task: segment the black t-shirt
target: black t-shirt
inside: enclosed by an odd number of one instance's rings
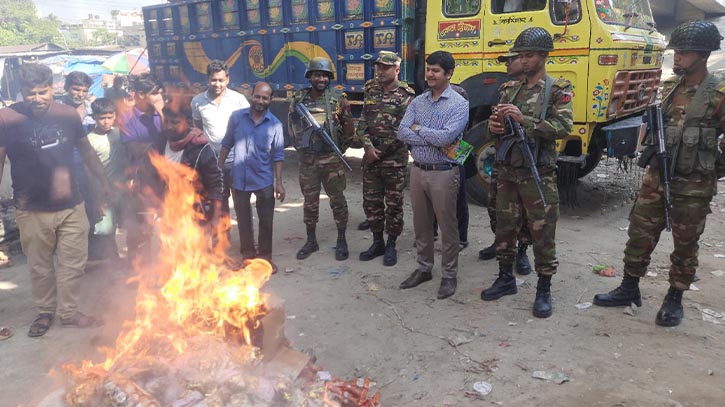
[[[0,110],[0,147],[5,148],[11,163],[11,173],[15,205],[18,209],[31,211],[52,212],[70,208],[82,202],[77,179],[74,169],[74,159],[73,152],[80,139],[86,136],[77,112],[71,107],[53,102],[46,113],[40,118],[33,117],[28,104],[22,102]]]

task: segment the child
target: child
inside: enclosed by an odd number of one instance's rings
[[[96,123],[95,127],[88,135],[88,140],[102,163],[109,181],[120,189],[124,188],[125,180],[126,153],[125,145],[120,142],[120,133],[114,126],[116,119],[115,104],[108,98],[98,98],[91,104],[92,116]],[[112,262],[119,260],[118,250],[115,239],[116,226],[118,222],[119,209],[117,203],[112,203],[103,209],[103,214],[99,221],[91,228],[89,239],[88,261],[99,261],[108,260]],[[101,190],[97,185],[91,185],[91,202],[85,204],[94,205],[101,200],[100,194]]]

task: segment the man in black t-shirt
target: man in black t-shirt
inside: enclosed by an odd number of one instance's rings
[[[87,256],[87,238],[89,225],[73,167],[73,151],[76,147],[90,172],[98,178],[107,197],[112,193],[101,163],[88,141],[78,114],[72,107],[53,102],[52,72],[46,65],[26,64],[20,67],[20,80],[24,102],[0,110],[0,164],[8,156],[12,163],[11,170],[16,218],[20,233],[22,247],[26,256],[31,277],[33,299],[39,309],[39,315],[31,325],[28,335],[32,337],[44,335],[52,324],[56,311],[59,315],[62,325],[81,328],[101,326],[104,321],[83,314],[78,309],[78,299]],[[0,166],[0,181],[4,173]]]

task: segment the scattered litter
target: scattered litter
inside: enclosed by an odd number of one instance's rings
[[[285,273],[292,273],[296,271],[295,269],[291,267],[287,267],[286,269],[285,267]]]
[[[580,303],[575,305],[576,308],[582,310],[590,308],[592,305],[592,303],[590,302],[586,302],[584,303]]]
[[[714,257],[719,258],[725,258],[725,254],[714,254]]]
[[[448,343],[453,347],[457,347],[461,345],[469,343],[473,341],[473,339],[462,335],[452,335],[447,338]]]
[[[628,231],[629,226],[625,226],[627,227],[623,227],[617,228],[621,231]]]
[[[317,372],[317,379],[321,381],[331,381],[332,379],[330,372],[326,371],[321,371]]]
[[[379,288],[377,284],[373,283],[371,283],[365,282],[367,287],[370,292],[374,292],[379,291]]]
[[[720,277],[721,277],[725,276],[725,271],[723,270],[715,270],[710,272],[713,276]]]
[[[420,377],[421,376],[417,373],[416,373],[411,377],[411,381],[418,381]]]
[[[300,337],[302,337],[306,335],[304,334],[306,333],[302,332],[297,335]]]
[[[339,267],[334,267],[330,268],[327,272],[329,277],[336,279],[340,277],[340,276],[349,272],[349,268],[346,266],[341,266]]]
[[[512,345],[509,342],[503,341],[499,343],[499,347],[509,347]]]
[[[725,325],[725,316],[723,313],[707,308],[702,309],[702,317],[703,321],[712,323],[720,325]]]
[[[616,271],[612,266],[602,265],[596,265],[592,267],[592,272],[601,276],[606,277],[615,277],[616,275]]]
[[[689,287],[689,290],[694,291],[700,291],[700,289],[696,286],[693,284],[692,283]]]
[[[533,372],[532,377],[538,379],[544,380],[551,381],[558,384],[561,384],[569,381],[569,377],[564,374],[565,373],[559,372],[550,372],[539,370]]]
[[[485,381],[478,381],[473,384],[473,390],[480,395],[485,396],[491,393],[492,389],[492,385],[489,383]]]
[[[647,277],[656,277],[659,275],[657,274],[659,273],[655,272],[648,271],[646,274]]]
[[[516,279],[516,285],[519,286],[523,285],[523,284],[527,281],[522,279],[516,278]]]
[[[600,173],[599,173],[595,175],[599,178],[608,178],[608,174]]]
[[[635,316],[638,308],[636,304],[632,303],[631,302],[630,306],[625,308],[623,312],[623,313],[631,316]]]
[[[709,376],[713,376],[714,375],[714,371],[711,369],[709,369],[708,368],[707,373]]]
[[[288,320],[292,320],[296,319],[296,316],[294,315],[287,315],[286,318]]]
[[[509,321],[508,326],[517,326],[517,323],[515,322],[510,322]]]

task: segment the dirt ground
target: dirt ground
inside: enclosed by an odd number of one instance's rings
[[[628,222],[626,218],[641,172],[620,173],[615,160],[606,162],[578,183],[579,208],[562,210],[557,237],[559,272],[553,279],[554,316],[543,321],[530,314],[536,283],[535,276],[522,277],[518,294],[492,302],[481,302],[479,292],[496,278],[496,261],[478,261],[477,251],[493,241],[485,208],[470,206],[469,248],[461,253],[458,291],[450,300],[435,300],[439,279],[403,292],[396,287],[416,267],[410,206],[406,197],[405,233],[399,240],[399,263],[393,268],[382,267],[382,258],[363,264],[356,257],[371,244],[371,234],[354,228],[363,219],[360,172],[357,168],[350,178],[346,194],[350,208],[349,261],[334,261],[335,226],[325,197],[322,207],[318,236],[322,249],[303,262],[294,258],[305,237],[294,151],[288,151],[285,167],[287,202],[276,205],[274,257],[281,270],[265,287],[286,305],[286,334],[296,349],[312,351],[320,365],[338,377],[371,376],[382,395],[383,406],[693,406],[717,406],[725,399],[725,326],[702,320],[702,308],[725,312],[725,276],[711,272],[725,268],[725,236],[722,232],[725,219],[725,188],[715,197],[705,233],[701,241],[698,290],[685,293],[685,319],[680,327],[664,328],[654,325],[655,314],[667,289],[668,255],[672,247],[671,235],[665,233],[653,256],[652,275],[642,280],[643,307],[628,315],[622,309],[578,308],[574,305],[591,301],[593,294],[615,288],[621,277],[621,260]],[[98,346],[112,346],[123,320],[133,317],[134,289],[118,280],[118,271],[88,271],[84,285],[82,310],[107,317],[107,326],[94,330],[64,329],[57,324],[41,339],[25,336],[35,314],[24,257],[14,255],[15,267],[0,270],[0,325],[15,329],[15,336],[0,343],[0,406],[33,405],[59,385],[52,375],[62,363],[102,359]],[[561,384],[531,377],[537,370],[564,374],[569,380]],[[612,265],[619,271],[617,278],[599,277],[590,270],[596,264]],[[479,399],[467,395],[480,380],[492,384],[492,393]],[[433,275],[440,276],[437,263]]]

